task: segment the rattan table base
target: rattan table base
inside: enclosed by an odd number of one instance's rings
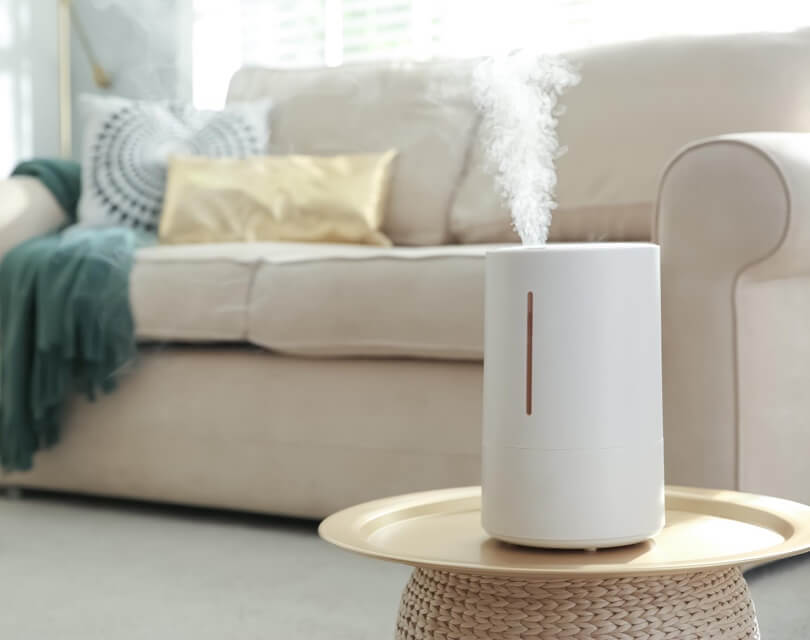
[[[558,551],[510,545],[491,538],[481,526],[481,488],[461,487],[390,497],[351,507],[330,516],[319,526],[322,538],[353,552],[416,566],[402,597],[396,630],[397,640],[758,640],[760,635],[749,591],[738,567],[810,552],[810,506],[775,498],[723,490],[674,487],[666,488],[666,526],[654,539],[634,545],[590,551],[582,550]]]
[[[746,583],[739,569],[727,567],[688,573],[638,576],[567,578],[517,578],[456,573],[435,569],[415,569],[403,594],[398,617],[396,640],[511,640],[515,639],[616,640],[756,640],[760,638],[753,605]]]

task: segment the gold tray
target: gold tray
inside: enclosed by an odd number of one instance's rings
[[[369,556],[415,566],[481,574],[551,576],[589,575],[597,576],[657,574],[695,571],[701,569],[761,562],[796,555],[810,550],[810,507],[786,500],[737,492],[679,487],[666,487],[666,527],[655,539],[635,545],[596,551],[541,550],[510,545],[490,538],[480,525],[480,486],[417,493],[377,500],[348,508],[325,519],[318,530],[322,538],[342,548]]]

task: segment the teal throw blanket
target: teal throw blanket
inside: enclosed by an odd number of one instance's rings
[[[94,228],[69,226],[62,231],[31,239],[8,252],[0,265],[0,466],[6,470],[26,470],[32,468],[34,452],[58,442],[63,407],[70,394],[78,390],[93,400],[98,391],[109,392],[114,388],[116,375],[136,356],[134,323],[129,304],[129,276],[136,247],[145,239],[128,228]],[[78,164],[66,161],[38,160],[20,164],[14,174],[35,175],[49,189],[75,222],[80,185]]]

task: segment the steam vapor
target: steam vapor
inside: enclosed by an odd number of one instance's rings
[[[540,245],[546,242],[551,221],[551,212],[556,206],[554,199],[556,180],[555,159],[562,154],[556,131],[559,115],[558,100],[565,90],[579,82],[580,76],[566,60],[558,56],[540,55],[521,49],[507,56],[487,59],[478,65],[473,77],[475,103],[482,114],[482,132],[489,168],[495,175],[499,189],[511,208],[513,224],[524,245]]]

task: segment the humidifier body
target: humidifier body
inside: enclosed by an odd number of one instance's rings
[[[482,526],[493,537],[513,543],[552,548],[600,548],[634,543],[653,537],[664,524],[664,494],[660,314],[659,247],[644,243],[587,243],[501,249],[486,254],[486,276],[482,503]]]

